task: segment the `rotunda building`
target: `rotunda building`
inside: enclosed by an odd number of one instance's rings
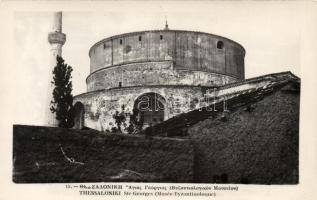
[[[116,112],[132,113],[133,109],[137,109],[144,119],[145,126],[153,125],[182,113],[200,107],[199,102],[204,96],[207,89],[243,80],[245,77],[244,64],[245,50],[239,43],[224,37],[202,32],[163,29],[165,30],[158,30],[134,32],[118,35],[103,39],[92,46],[89,51],[90,63],[90,73],[86,79],[87,87],[87,92],[76,96],[74,100],[76,111],[75,127],[79,128],[84,126],[103,131],[111,129],[116,126],[113,116]],[[127,126],[128,121],[122,126]]]

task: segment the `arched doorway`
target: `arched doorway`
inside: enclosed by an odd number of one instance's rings
[[[73,128],[78,129],[82,129],[84,126],[84,105],[80,102],[76,102],[73,108],[74,124]]]
[[[152,126],[165,120],[165,110],[166,100],[160,95],[156,93],[146,93],[140,96],[135,100],[134,107],[135,108],[139,111],[140,117],[143,117],[145,126]]]

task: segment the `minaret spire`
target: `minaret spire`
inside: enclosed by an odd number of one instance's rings
[[[48,85],[48,91],[46,105],[46,120],[49,126],[56,126],[58,125],[58,121],[56,119],[56,115],[51,112],[50,109],[51,105],[50,103],[53,99],[52,90],[53,92],[54,87],[51,83],[52,79],[53,81],[53,76],[52,72],[57,62],[56,57],[58,56],[62,56],[62,47],[65,43],[66,39],[66,35],[62,32],[62,12],[60,11],[61,12],[56,12],[54,13],[53,22],[52,33],[51,31],[48,35],[48,42],[49,42],[51,46],[50,55],[51,53],[50,63],[50,67]]]

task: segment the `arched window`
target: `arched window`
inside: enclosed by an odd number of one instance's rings
[[[149,125],[154,125],[163,121],[164,121],[164,113],[166,102],[164,98],[160,95],[156,93],[145,93],[137,98],[134,103],[134,108],[138,109],[140,117],[144,118],[144,125],[151,126]]]
[[[218,41],[217,44],[217,48],[219,49],[223,49],[224,47],[224,43],[222,41]]]
[[[82,129],[84,126],[84,112],[85,114],[84,105],[80,102],[76,102],[73,108],[73,113],[74,127],[72,128],[78,129]]]

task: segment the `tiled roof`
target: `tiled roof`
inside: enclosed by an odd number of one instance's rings
[[[265,80],[269,78],[271,81],[270,83],[261,87],[256,88],[252,88],[248,90],[239,91],[226,97],[226,103],[228,111],[233,111],[240,107],[246,106],[258,101],[275,92],[279,90],[283,87],[289,84],[296,84],[299,92],[300,79],[291,73],[289,72],[282,72],[284,73],[271,74],[263,76],[245,80],[234,84],[230,84],[230,88],[238,85],[247,84],[251,82]],[[152,127],[146,128],[142,133],[149,135],[172,136],[181,136],[186,134],[189,127],[195,124],[208,118],[215,118],[219,114],[224,113],[223,107],[224,103],[223,99],[219,99],[217,103],[198,109],[193,110],[189,112],[178,115],[163,122]],[[227,84],[223,88],[229,87]],[[212,110],[215,106],[216,111]]]

